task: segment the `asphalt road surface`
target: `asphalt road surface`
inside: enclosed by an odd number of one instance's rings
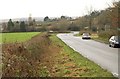
[[[86,57],[91,60],[95,62],[95,63],[99,65],[103,68],[106,69],[111,72],[114,76],[118,77],[118,49],[120,48],[113,48],[109,47],[109,45],[103,43],[97,42],[93,40],[84,40],[80,37],[73,36],[73,34],[71,33],[69,34],[58,34],[57,37],[58,37],[69,46],[73,49],[78,52],[85,57]]]

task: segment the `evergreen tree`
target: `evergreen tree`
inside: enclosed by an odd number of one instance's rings
[[[20,24],[20,30],[23,32],[27,31],[26,30],[26,25],[24,21],[21,21]]]
[[[7,29],[9,31],[13,31],[14,27],[14,22],[13,24],[12,19],[9,19],[7,26],[8,26]]]
[[[44,19],[44,21],[49,21],[50,20],[48,16],[47,15]]]

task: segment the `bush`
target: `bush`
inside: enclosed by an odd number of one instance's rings
[[[90,34],[90,35],[94,32],[92,32],[88,30],[83,30],[79,32],[79,35],[81,35],[86,32]]]
[[[112,30],[108,31],[100,31],[102,32],[98,33],[99,37],[103,38],[107,38],[108,40],[111,36],[116,35],[118,35],[117,32],[118,31]]]
[[[92,31],[95,32],[97,32],[97,28],[96,27],[92,27]]]

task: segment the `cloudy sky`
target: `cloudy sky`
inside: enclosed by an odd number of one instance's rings
[[[108,4],[112,5],[113,0],[0,0],[0,19],[18,18],[24,17],[28,17],[30,13],[34,17],[43,17],[47,16],[52,17],[60,17],[62,15],[74,17],[79,16],[85,15],[90,8],[91,7],[96,10],[99,10],[104,9],[108,7]]]

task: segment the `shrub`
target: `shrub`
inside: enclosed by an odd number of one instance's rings
[[[92,27],[92,31],[95,32],[97,31],[97,28],[96,27]]]
[[[114,35],[117,35],[117,31],[113,30],[109,30],[111,31],[102,31],[98,33],[99,37],[104,38],[109,38]]]

